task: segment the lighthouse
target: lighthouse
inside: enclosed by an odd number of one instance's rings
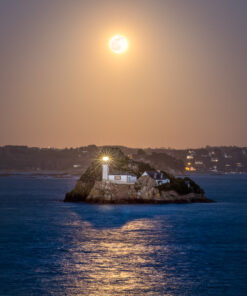
[[[107,156],[105,156],[101,159],[103,160],[102,167],[102,180],[107,181],[109,178],[109,167],[108,163],[109,161],[109,157]]]
[[[109,164],[111,161],[112,163],[112,159],[108,156],[103,156],[101,160],[102,162],[102,181],[109,183],[122,184],[134,184],[137,180],[137,176],[134,174],[125,170],[122,171],[113,167],[112,169],[112,166],[110,171]]]

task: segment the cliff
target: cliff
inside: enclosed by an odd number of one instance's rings
[[[66,194],[64,202],[81,202],[81,201],[97,203],[179,203],[202,202],[209,202],[211,201],[204,196],[204,191],[194,182],[188,178],[177,178],[164,172],[162,173],[170,179],[170,183],[157,186],[155,180],[148,176],[141,176],[144,171],[152,169],[149,164],[133,161],[123,154],[120,149],[112,148],[106,152],[102,151],[91,165],[77,182],[74,189]],[[117,169],[134,174],[139,178],[135,184],[116,184],[101,180],[101,176],[102,172],[100,160],[105,153],[110,154],[113,160],[112,166]]]

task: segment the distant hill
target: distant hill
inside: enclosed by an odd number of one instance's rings
[[[204,148],[194,149],[187,149],[181,150],[161,148],[156,149],[152,148],[142,149],[116,146],[122,150],[125,155],[136,161],[148,163],[150,166],[164,170],[172,174],[197,173],[224,173],[247,172],[247,147],[212,147],[208,146]],[[86,170],[90,163],[94,160],[98,153],[102,148],[95,145],[91,145],[83,147],[61,149],[53,148],[42,148],[22,146],[6,146],[0,147],[0,171],[17,171],[21,172],[30,171],[60,171],[75,174],[80,174]]]

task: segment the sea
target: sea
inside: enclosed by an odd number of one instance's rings
[[[213,199],[216,203],[175,204],[163,205],[96,205],[84,203],[63,203],[65,192],[72,190],[77,178],[55,178],[47,176],[17,175],[0,177],[0,296],[17,295],[90,295],[94,296],[117,295],[218,296],[247,296],[247,174],[237,175],[196,175],[191,177],[205,189],[207,197]]]

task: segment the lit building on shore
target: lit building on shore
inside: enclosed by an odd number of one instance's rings
[[[133,174],[128,172],[124,172],[113,169],[109,167],[110,158],[107,156],[105,156],[101,159],[103,160],[102,167],[102,180],[107,182],[119,184],[133,184],[137,181],[137,177]]]

